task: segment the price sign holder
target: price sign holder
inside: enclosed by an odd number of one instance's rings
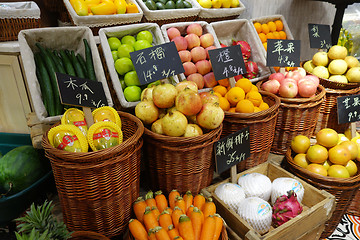
[[[310,48],[325,49],[329,49],[331,46],[331,38],[330,27],[329,25],[317,24],[309,23],[308,25],[308,29],[310,44]]]
[[[273,67],[296,67],[300,66],[300,40],[288,40],[272,39],[268,39],[267,44],[267,62],[266,66]]]
[[[108,105],[105,93],[101,82],[81,78],[60,73],[56,73],[56,77],[59,91],[60,95],[60,99],[62,104],[78,106],[82,107],[88,127],[90,127],[94,123],[91,111],[91,108],[96,108]]]
[[[221,173],[231,168],[230,173],[232,182],[236,183],[237,168],[237,164],[242,161],[251,156],[250,155],[250,144],[249,127],[246,127],[221,139],[214,144],[215,159],[216,167],[216,172],[220,174]]]
[[[350,123],[350,126],[351,138],[354,138],[356,135],[356,122],[360,120],[360,94],[356,95],[354,95],[339,97],[337,99],[337,110],[338,122],[339,124]]]
[[[167,43],[144,49],[133,52],[130,53],[131,58],[138,76],[141,85],[147,84],[155,81],[173,76],[185,72],[179,55],[174,42]]]

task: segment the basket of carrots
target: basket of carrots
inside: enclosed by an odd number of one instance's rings
[[[155,192],[155,197],[151,190],[145,195],[145,199],[141,196],[134,202],[133,207],[135,218],[129,221],[129,239],[146,240],[150,239],[159,240],[180,240],[185,239],[216,240],[220,239],[223,240],[228,239],[224,220],[216,212],[216,207],[211,198],[206,198],[200,193],[194,196],[189,190],[181,196],[177,190],[173,190],[169,193],[168,198],[160,191]]]

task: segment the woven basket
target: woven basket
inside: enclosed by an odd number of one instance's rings
[[[337,226],[340,222],[343,216],[346,212],[356,192],[360,186],[360,170],[355,176],[348,178],[341,178],[325,177],[311,172],[303,168],[298,165],[293,161],[294,154],[289,147],[285,155],[286,159],[285,163],[287,168],[295,175],[299,177],[310,184],[320,189],[327,191],[335,196],[336,200],[336,205],[335,210],[332,216],[325,224],[325,229],[321,236],[321,239],[329,236],[333,233]],[[360,169],[360,163],[357,162],[358,169]]]
[[[279,97],[281,101],[280,107],[275,129],[275,134],[273,144],[271,150],[272,153],[281,154],[285,154],[287,149],[290,144],[292,139],[297,135],[301,134],[310,137],[312,136],[316,126],[318,119],[322,102],[325,100],[325,89],[323,86],[319,85],[315,96],[308,98],[287,98]],[[260,90],[263,81],[256,83],[256,85]]]
[[[360,217],[360,190],[359,187],[353,198],[352,199],[351,203],[348,208],[347,211],[348,214],[353,215]]]
[[[280,103],[280,99],[273,94],[264,91],[260,91],[263,97],[263,100],[270,106],[269,109],[262,111],[248,114],[244,113],[235,113],[225,112],[225,118],[223,122],[223,130],[221,136],[221,138],[225,137],[245,127],[249,126],[250,138],[250,157],[243,161],[237,164],[237,172],[240,172],[258,165],[267,161],[274,138],[276,122],[279,111]]]
[[[39,19],[33,18],[0,18],[0,42],[5,41],[16,41],[18,38],[18,34],[21,30],[35,28],[39,28],[40,26],[40,17]]]
[[[89,231],[76,231],[71,234],[71,240],[110,240],[109,238],[101,234],[95,232]]]
[[[222,125],[216,129],[197,137],[171,137],[157,134],[145,128],[144,137],[144,146],[143,150],[148,172],[148,178],[151,179],[151,189],[159,189],[168,194],[171,190],[176,189],[182,194],[189,190],[194,194],[199,193],[202,188],[209,186],[212,180],[215,167],[213,149],[213,145],[220,137],[222,130]]]
[[[325,98],[324,102],[321,105],[320,112],[317,124],[314,133],[316,133],[322,129],[325,128],[331,128],[338,132],[339,133],[344,133],[344,132],[350,125],[350,123],[342,124],[338,124],[337,113],[337,98],[339,97],[358,94],[360,91],[360,87],[358,87],[358,88],[346,90],[334,89],[326,88],[325,91],[326,91]]]
[[[69,152],[57,149],[50,145],[47,135],[48,131],[43,135],[42,145],[45,151],[46,156],[50,159],[61,205],[65,224],[72,231],[94,231],[110,237],[121,234],[126,229],[131,213],[131,205],[135,201],[139,194],[140,161],[141,149],[143,142],[141,138],[144,130],[142,122],[134,116],[128,113],[118,112],[122,122],[123,139],[123,143],[114,147],[94,152],[80,153]]]

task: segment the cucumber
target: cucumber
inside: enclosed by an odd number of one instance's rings
[[[82,69],[86,78],[88,78],[88,75],[86,67],[86,63],[82,56],[79,54],[77,54],[76,57],[81,66]]]
[[[65,69],[67,74],[72,76],[76,76],[75,69],[74,69],[70,60],[68,56],[65,51],[66,50],[60,50],[59,52],[61,57],[64,64]]]
[[[49,49],[47,49],[47,50],[49,54],[52,58],[56,65],[57,66],[58,72],[65,74],[66,74],[66,72],[63,66],[63,64],[61,60],[57,54],[56,55],[56,50],[53,51],[53,52]]]
[[[55,116],[56,114],[54,98],[53,92],[52,88],[47,86],[51,86],[51,80],[44,63],[40,55],[40,53],[36,53],[34,56],[36,65],[36,69],[39,74],[38,76],[38,80],[40,85],[41,90],[44,104],[48,112],[49,116]]]
[[[84,73],[81,66],[76,57],[74,51],[71,51],[70,54],[70,60],[75,70],[76,74],[76,76],[81,78],[85,78],[85,74]]]
[[[86,66],[87,71],[89,76],[87,77],[91,80],[92,80],[96,81],[96,77],[93,64],[92,55],[90,47],[86,39],[83,39],[85,48],[85,52]]]
[[[43,84],[43,79],[42,81],[40,70],[39,72],[39,67],[36,67],[36,74],[40,87],[41,93],[41,97],[44,105],[47,112],[49,113],[49,108],[47,99],[45,99],[44,94],[45,88],[45,84]]]
[[[55,110],[55,115],[59,115],[63,113],[63,107],[60,101],[59,91],[58,91],[56,75],[55,74],[56,69],[53,62],[51,58],[47,53],[45,49],[41,46],[41,44],[37,42],[35,44],[39,49],[41,53],[41,55],[44,61],[46,69],[47,69],[50,77],[51,83],[51,85],[50,85],[53,91],[54,100]]]

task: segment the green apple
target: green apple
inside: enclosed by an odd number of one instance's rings
[[[132,46],[133,46],[136,41],[135,37],[130,35],[125,35],[127,36],[122,37],[121,42],[123,44],[128,44]]]
[[[109,38],[108,39],[108,43],[110,47],[111,51],[113,51],[117,50],[120,45],[121,45],[121,41],[116,37],[111,37]]]
[[[140,82],[136,72],[134,69],[133,71],[127,72],[124,77],[124,79],[126,86],[140,86]]]
[[[114,61],[116,61],[118,58],[117,50],[113,50],[115,51],[111,51],[112,56]]]
[[[133,52],[134,50],[133,46],[132,46],[128,44],[122,44],[118,49],[117,53],[118,57],[119,58],[123,57],[127,57],[130,58],[130,52]]]
[[[124,78],[123,76],[119,76],[119,80],[121,85],[121,87],[123,90],[127,87],[125,83]]]
[[[153,37],[151,33],[152,32],[150,32],[146,30],[139,32],[136,37],[137,42],[138,41],[141,40],[145,40],[149,42],[151,45],[153,41]]]
[[[124,89],[124,96],[127,101],[132,102],[140,101],[141,95],[141,88],[138,86],[129,86]]]
[[[153,86],[156,86],[161,84],[161,80],[157,80],[157,81],[150,83],[149,83],[147,87],[149,88]]]
[[[152,45],[146,40],[139,40],[134,43],[134,47],[135,51],[141,50],[147,48],[152,47]]]
[[[124,57],[122,57],[115,61],[114,66],[115,64],[115,68],[118,74],[123,75],[128,72],[134,70],[134,66],[130,58]]]

